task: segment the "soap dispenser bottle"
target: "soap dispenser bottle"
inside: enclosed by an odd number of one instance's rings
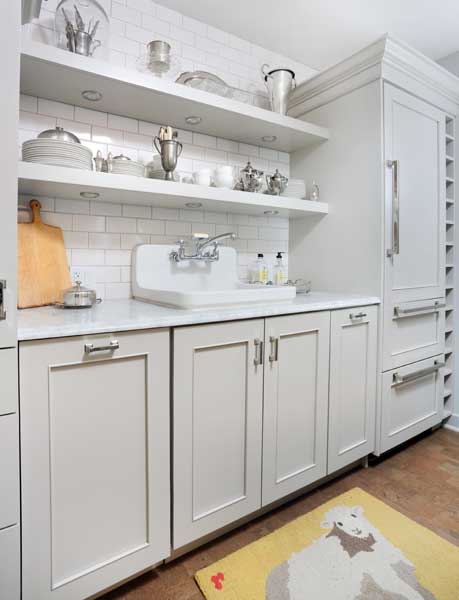
[[[276,263],[273,270],[273,275],[274,285],[281,286],[285,284],[286,278],[286,273],[282,257],[282,252],[278,252],[276,258]]]
[[[262,253],[258,253],[257,260],[253,262],[249,270],[249,281],[252,283],[259,283],[266,284],[268,280],[268,269],[266,264],[264,260],[264,256]]]

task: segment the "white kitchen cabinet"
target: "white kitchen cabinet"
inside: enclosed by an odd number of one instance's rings
[[[263,471],[262,504],[266,505],[295,491],[326,475],[329,354],[330,311],[270,318],[266,320],[265,345],[264,407],[263,416]]]
[[[402,42],[384,36],[359,52],[298,86],[290,98],[289,114],[328,127],[334,133],[329,141],[310,152],[293,152],[290,162],[290,177],[302,177],[309,172],[320,184],[322,197],[326,197],[330,208],[328,217],[313,223],[299,220],[292,223],[289,238],[289,276],[293,279],[307,275],[317,288],[374,295],[382,298],[378,327],[380,333],[377,370],[380,375],[444,353],[445,281],[451,298],[454,238],[450,229],[445,253],[445,233],[454,220],[454,131],[451,124],[459,105],[459,88],[455,77]],[[392,409],[383,405],[389,396],[378,391],[375,453],[380,454],[387,445],[380,419]],[[456,340],[453,319],[449,318],[449,340]],[[452,406],[450,425],[458,423],[457,410]],[[416,435],[417,427],[408,427],[406,438]],[[449,313],[455,308],[451,299],[448,308]]]
[[[170,551],[169,330],[87,336],[22,343],[20,348],[21,398],[21,415],[23,600],[80,600],[98,592],[164,559]]]
[[[261,507],[261,450],[262,446],[263,354],[264,320],[260,319],[245,321],[180,328],[174,331],[173,417],[174,421],[173,446],[173,547],[179,548],[256,510]]]
[[[378,310],[374,305],[334,311],[331,315],[330,358],[329,415],[328,444],[328,473],[331,473],[373,452],[375,441],[376,384],[377,368],[377,324]]]
[[[442,365],[444,365],[444,354],[383,373],[381,388],[382,392],[381,445],[381,452],[386,451],[393,447],[438,424],[442,419],[443,382]]]
[[[18,402],[18,379],[17,356],[17,352],[16,348],[5,349],[0,350],[0,379],[1,383],[0,406],[0,416],[17,412]]]
[[[3,600],[19,600],[21,596],[20,591],[20,528],[18,523],[5,529],[0,529],[0,598]]]
[[[4,416],[0,416],[0,529],[19,523],[19,435],[18,414],[11,414]]]

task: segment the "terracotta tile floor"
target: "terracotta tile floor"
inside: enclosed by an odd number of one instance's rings
[[[397,510],[455,544],[459,546],[459,434],[440,429],[421,438],[384,458],[375,462],[367,469],[357,469],[281,507],[169,564],[155,569],[103,596],[103,600],[198,600],[203,598],[192,576],[196,571],[276,529],[339,494],[358,486],[382,500]]]

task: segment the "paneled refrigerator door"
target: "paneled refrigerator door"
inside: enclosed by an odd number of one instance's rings
[[[407,303],[443,298],[445,291],[445,146],[445,117],[441,111],[401,90],[384,84],[384,97],[385,223],[385,285],[384,342],[385,348],[384,371],[397,365],[391,360],[392,346],[400,346],[400,340],[394,340],[399,328],[393,326],[393,318],[401,320],[397,311]],[[404,352],[404,363],[413,362],[425,357],[418,354],[416,344],[410,352]],[[430,355],[442,351],[438,346]]]

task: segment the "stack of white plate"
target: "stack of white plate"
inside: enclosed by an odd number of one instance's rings
[[[112,164],[112,170],[111,172],[115,174],[130,175],[138,177],[145,177],[145,166],[141,163],[136,161],[128,160],[125,158],[114,158]]]
[[[44,138],[42,139],[35,139],[24,142],[22,148],[23,161],[41,163],[50,165],[67,167],[85,170],[92,170],[92,154],[91,150],[83,145],[77,143],[53,139]]]
[[[282,196],[294,198],[304,199],[306,196],[306,188],[305,181],[301,179],[295,179],[289,178],[288,185],[284,192],[283,192]]]

